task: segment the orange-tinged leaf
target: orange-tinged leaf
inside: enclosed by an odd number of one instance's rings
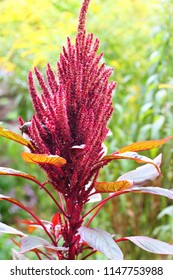
[[[95,184],[95,188],[97,192],[102,193],[107,193],[119,191],[127,189],[131,187],[132,185],[133,187],[133,181],[121,180],[123,181],[107,182],[96,182]]]
[[[31,233],[36,230],[37,230],[39,224],[37,222],[33,222],[29,220],[24,220],[20,221],[20,223],[25,224],[27,224],[27,229],[29,233]]]
[[[21,220],[20,223],[25,224],[27,225],[27,229],[29,233],[31,233],[36,230],[39,229],[43,229],[38,222],[34,222],[30,220]],[[49,229],[51,226],[51,222],[43,220],[41,220],[42,222],[45,226],[46,227]]]
[[[102,160],[109,160],[107,161],[111,160],[126,159],[133,160],[139,163],[146,163],[154,165],[157,170],[158,170],[159,174],[161,173],[160,170],[159,166],[152,160],[149,158],[145,156],[142,156],[138,154],[135,152],[127,152],[125,153],[121,153],[108,155],[103,157]]]
[[[33,226],[35,225],[32,226],[30,225],[29,224],[27,228],[29,233],[33,233],[34,231],[38,229],[38,226]]]
[[[160,147],[162,145],[173,138],[173,136],[169,136],[169,137],[163,139],[157,140],[152,140],[139,142],[133,143],[120,149],[118,152],[121,153],[132,151],[136,152],[145,150],[149,150],[151,149]]]
[[[53,165],[57,167],[60,167],[66,164],[66,160],[63,158],[59,156],[55,155],[38,154],[34,154],[26,152],[23,152],[21,155],[24,160],[30,163],[45,164],[49,164]]]
[[[0,167],[0,175],[5,175],[16,176],[24,178],[32,181],[38,184],[39,185],[41,185],[34,176],[28,174],[21,171],[20,171],[13,169],[4,167]]]
[[[2,127],[0,127],[0,135],[4,137],[19,143],[25,146],[34,148],[30,141],[29,141],[20,135],[14,132],[9,130]]]

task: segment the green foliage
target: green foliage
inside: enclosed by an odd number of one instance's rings
[[[172,1],[150,0],[143,1],[137,0],[116,1],[108,0],[96,0],[92,2],[89,10],[87,27],[89,32],[93,32],[101,41],[100,50],[105,52],[104,59],[108,65],[115,67],[113,79],[118,80],[118,86],[113,97],[114,113],[109,125],[113,134],[105,143],[110,153],[132,142],[150,139],[160,139],[173,134],[173,89],[166,86],[173,84],[173,56],[172,52],[173,44],[173,39],[171,35],[173,28],[173,23],[172,19],[173,7]],[[59,54],[67,36],[73,37],[76,30],[78,11],[81,3],[77,0],[44,1],[24,0],[1,0],[0,5],[1,12],[0,23],[0,107],[0,119],[7,128],[18,131],[17,118],[20,114],[25,120],[29,120],[33,112],[29,95],[27,89],[27,73],[34,66],[45,69],[46,63],[50,62],[55,70]],[[125,196],[121,197],[106,205],[104,215],[98,214],[98,221],[102,223],[104,229],[112,228],[112,233],[128,235],[152,235],[154,228],[160,226],[153,233],[161,237],[163,241],[167,239],[163,233],[166,227],[172,227],[172,218],[155,220],[155,216],[167,205],[167,199],[142,195],[133,197],[133,193]],[[19,145],[0,138],[0,165],[15,168],[34,175],[43,176],[42,172],[35,167],[27,166],[20,157],[22,150]],[[14,194],[29,201],[33,199],[27,197],[26,189],[31,187],[21,179],[0,177],[0,188],[5,195],[14,192]],[[173,174],[173,146],[170,142],[162,151],[165,159],[162,165],[163,179],[158,183],[167,188],[172,188]],[[134,162],[122,160],[115,163],[113,162],[101,174],[102,180],[112,181],[122,174],[137,166]],[[49,203],[39,190],[33,184],[32,189],[38,193],[39,207],[38,212],[43,214],[43,219],[50,218],[53,213],[54,209],[50,210]],[[3,203],[0,207],[0,221],[2,212],[5,223],[8,220],[17,221],[18,211]],[[129,244],[126,248],[129,259],[150,259],[156,257],[150,254],[134,248]],[[158,149],[144,154],[153,157],[158,153]],[[0,255],[0,259],[9,259],[8,248],[6,255]],[[30,207],[37,208],[36,202]],[[7,246],[1,243],[0,248]],[[169,242],[173,242],[172,234]]]

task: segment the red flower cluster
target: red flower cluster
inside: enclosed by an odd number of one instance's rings
[[[113,111],[111,100],[112,96],[112,92],[116,86],[115,82],[108,83],[108,80],[113,70],[112,68],[107,68],[104,63],[100,64],[103,53],[97,54],[99,43],[98,39],[93,40],[93,34],[86,34],[85,27],[86,16],[89,0],[85,0],[82,7],[79,18],[78,31],[74,46],[68,37],[67,42],[67,48],[63,47],[63,51],[60,55],[60,59],[57,65],[57,76],[53,71],[50,65],[48,64],[46,75],[47,79],[46,81],[36,67],[34,70],[41,89],[41,94],[38,93],[34,84],[32,72],[29,73],[28,79],[29,89],[36,113],[31,120],[31,125],[25,130],[35,148],[32,152],[37,154],[58,155],[66,159],[67,163],[62,167],[58,168],[43,164],[40,165],[46,172],[51,183],[57,191],[61,192],[65,197],[69,198],[73,197],[77,203],[86,203],[88,191],[85,187],[92,178],[97,178],[99,168],[103,165],[99,162],[103,154],[103,143],[108,132],[107,123]],[[20,118],[20,124],[23,125],[24,121]],[[93,186],[91,183],[90,191]]]

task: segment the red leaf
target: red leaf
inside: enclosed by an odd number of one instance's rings
[[[60,167],[66,164],[66,160],[63,158],[59,156],[55,155],[38,154],[34,154],[26,152],[23,152],[21,155],[24,160],[30,163],[43,164],[48,164],[53,165],[57,167]]]
[[[59,224],[60,224],[60,214],[58,211],[52,218],[52,223],[54,227]]]
[[[20,223],[30,225],[34,225],[32,224],[38,225],[38,223],[34,222],[33,222],[30,220],[20,220]]]

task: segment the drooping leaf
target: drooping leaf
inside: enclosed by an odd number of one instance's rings
[[[25,146],[34,148],[31,142],[20,135],[14,132],[9,130],[2,127],[0,127],[0,135],[4,137],[19,143]]]
[[[123,255],[120,249],[117,245],[112,238],[111,234],[110,234],[107,232],[97,228],[94,228],[80,227],[79,230],[78,230],[82,240],[85,242],[94,249],[104,254],[108,259],[117,260],[121,260],[123,259]]]
[[[22,254],[42,247],[48,249],[55,250],[53,251],[67,250],[67,248],[63,247],[56,247],[51,245],[47,240],[43,239],[44,238],[29,236],[31,237],[23,237],[21,241],[21,244],[20,253],[22,253]]]
[[[164,196],[170,199],[173,199],[173,190],[164,189],[159,187],[151,187],[153,186],[146,187],[142,187],[134,186],[134,187],[127,189],[123,191],[119,191],[119,195],[126,193],[132,192],[139,193],[147,193],[157,195]]]
[[[21,155],[24,160],[30,163],[43,164],[48,164],[53,165],[57,167],[60,167],[66,164],[66,160],[63,158],[59,156],[55,155],[38,154],[34,154],[26,152],[23,152]]]
[[[15,204],[24,209],[26,208],[21,202],[11,197],[5,196],[1,194],[0,195],[0,200],[4,200],[12,203]]]
[[[0,222],[0,233],[13,234],[14,235],[25,236],[27,235],[22,232],[17,230],[12,227],[9,226],[5,224]]]
[[[173,244],[171,244],[158,240],[149,237],[143,236],[129,236],[131,237],[126,237],[122,239],[129,240],[139,247],[149,252],[159,254],[168,254],[173,255]]]
[[[160,147],[162,145],[173,138],[173,136],[169,136],[169,137],[163,139],[157,140],[152,140],[144,141],[133,143],[120,149],[118,152],[120,153],[131,152],[129,151],[133,152],[131,151],[137,152],[145,150],[149,150],[151,149]]]
[[[130,189],[134,192],[150,193],[151,194],[159,195],[167,197],[171,199],[173,199],[173,190],[170,190],[158,187],[133,187]]]
[[[29,259],[22,254],[17,251],[18,250],[12,249],[12,254],[13,260],[27,260]]]
[[[31,233],[38,229],[44,229],[37,223],[35,223],[29,220],[22,220],[24,221],[20,221],[20,223],[25,224],[27,224],[27,229],[29,233]]]
[[[49,246],[45,246],[46,251],[49,252],[55,252],[62,251],[66,251],[69,249],[66,247],[58,246],[58,247],[51,245]]]
[[[16,176],[24,178],[32,181],[38,184],[39,185],[41,185],[39,181],[37,181],[37,179],[33,176],[18,170],[13,169],[4,167],[0,167],[0,175],[5,175]]]
[[[42,238],[29,236],[27,237],[22,238],[21,243],[20,253],[25,253],[34,249],[40,248],[41,247],[50,246],[51,244],[49,242]]]
[[[105,156],[101,159],[102,161],[107,160],[111,160],[126,159],[133,160],[139,163],[145,163],[152,164],[158,171],[160,174],[160,168],[156,165],[154,161],[149,158],[145,156],[142,156],[138,154],[135,152],[124,152],[126,153],[121,153],[113,154]]]
[[[28,232],[31,233],[36,230],[38,229],[42,229],[43,231],[43,227],[37,222],[34,222],[30,220],[21,220],[20,223],[28,225],[27,226]],[[44,225],[47,229],[49,232],[51,227],[52,227],[52,223],[48,221],[44,220],[41,220],[42,224],[44,224]]]
[[[118,191],[124,190],[130,188],[132,185],[133,187],[133,181],[121,180],[122,181],[108,182],[96,182],[94,188],[95,186],[96,191],[100,193],[108,193]]]
[[[131,180],[133,181],[135,185],[141,186],[145,184],[146,182],[155,180],[160,174],[159,173],[153,165],[149,164],[146,164],[144,165],[124,174],[117,179],[117,181],[127,180]],[[153,160],[158,167],[160,167],[161,162],[162,154],[160,154]]]

